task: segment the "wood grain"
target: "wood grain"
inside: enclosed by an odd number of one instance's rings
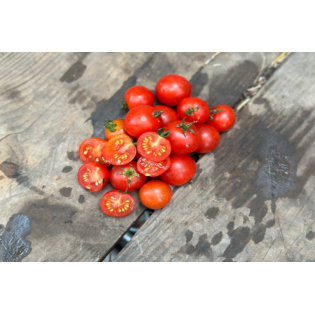
[[[94,136],[103,137],[104,128],[102,123],[104,119],[122,118],[125,113],[120,110],[120,104],[126,90],[131,86],[137,84],[153,89],[157,79],[168,73],[174,72],[191,79],[194,85],[194,95],[212,98],[211,104],[223,100],[232,101],[238,99],[245,87],[249,87],[259,72],[266,58],[270,63],[276,54],[245,53],[224,54],[216,60],[221,65],[203,67],[205,61],[212,53],[21,53],[0,55],[0,199],[1,203],[0,218],[0,260],[47,261],[100,261],[141,214],[144,210],[137,200],[137,208],[130,216],[120,219],[104,216],[99,208],[100,198],[110,187],[99,193],[92,194],[84,190],[77,184],[76,173],[81,164],[77,152],[79,144],[85,139]],[[214,82],[215,87],[210,87],[209,82]],[[231,77],[233,82],[226,80]]]
[[[194,182],[188,184],[177,191],[171,202],[160,214],[151,217],[118,256],[117,261],[315,261],[315,214],[314,210],[315,194],[315,144],[315,115],[314,111],[315,89],[313,82],[315,78],[315,54],[297,53],[290,57],[282,67],[276,71],[268,83],[240,114],[234,128],[222,136],[222,143],[213,153],[205,155],[198,161],[198,176]]]

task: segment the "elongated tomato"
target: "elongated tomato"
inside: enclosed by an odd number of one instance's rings
[[[109,179],[109,172],[105,166],[95,163],[89,162],[84,164],[80,167],[80,168],[78,172],[77,177],[79,184],[84,188],[93,192],[97,192],[99,191],[108,183]]]
[[[168,170],[170,166],[171,162],[170,158],[169,157],[163,161],[157,162],[150,160],[144,157],[140,157],[140,158],[137,162],[137,168],[139,172],[147,176],[154,177],[156,177],[162,174]]]
[[[100,205],[102,210],[104,214],[115,217],[123,217],[129,215],[134,209],[135,205],[135,201],[133,197],[129,194],[127,193],[122,193],[117,190],[113,190],[104,194],[104,196],[102,197]]]
[[[102,151],[102,154],[107,161],[109,161],[110,164],[119,166],[127,164],[131,161],[133,160],[136,155],[136,148],[133,144],[131,138],[126,135],[122,134],[114,137],[110,139]]]
[[[146,132],[140,136],[137,142],[137,149],[140,154],[141,155],[153,161],[161,161],[166,159],[170,155],[171,151],[171,145],[169,141],[165,138],[171,133],[168,131],[163,132],[164,127],[155,132]]]
[[[109,166],[109,162],[102,156],[102,150],[105,146],[107,143],[107,141],[99,138],[91,138],[84,140],[81,144],[79,148],[79,155],[81,159],[84,163],[91,162],[93,162],[107,166]]]

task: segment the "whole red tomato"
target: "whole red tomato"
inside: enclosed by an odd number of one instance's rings
[[[179,116],[176,111],[167,106],[162,105],[158,105],[154,107],[157,110],[162,111],[161,118],[161,127],[165,127],[168,123],[178,120],[180,120]]]
[[[138,106],[131,109],[127,114],[125,118],[125,129],[128,134],[132,137],[137,138],[141,136],[144,132],[155,131],[160,128],[161,123],[161,119],[160,117],[162,113],[158,110],[151,106],[141,105],[143,106]]]
[[[122,134],[126,134],[125,130],[125,126],[124,119],[118,119],[114,120],[104,120],[105,128],[105,136],[107,140],[109,140],[113,137]]]
[[[200,153],[206,153],[211,151],[215,149],[218,145],[220,141],[220,133],[212,126],[205,124],[201,124],[203,125],[198,125],[197,128],[199,130],[201,137],[201,141],[199,146],[196,150],[195,152]]]
[[[166,129],[170,130],[170,134],[167,138],[171,144],[171,152],[175,154],[182,155],[188,154],[196,150],[200,144],[200,133],[197,128],[193,124],[193,122],[186,124],[185,119],[182,121],[175,121],[170,123],[166,125]]]
[[[123,101],[122,108],[124,108],[127,106],[129,110],[135,107],[140,105],[144,105],[153,106],[154,102],[154,96],[152,92],[148,89],[146,87],[140,86],[135,86],[128,89],[125,94],[125,101]]]
[[[233,109],[227,105],[222,104],[222,105],[215,106],[215,107],[211,109],[210,113],[210,117],[207,122],[207,123],[215,128],[220,132],[224,132],[228,130],[234,125],[235,121],[235,114]]]
[[[196,169],[196,164],[192,157],[191,157],[187,155],[173,155],[173,153],[170,157],[171,161],[171,164],[168,170],[161,175],[160,176],[161,179],[165,182],[171,185],[175,185],[176,186],[185,184],[187,182],[192,179],[196,172],[197,168]]]
[[[151,180],[142,186],[139,192],[139,198],[142,204],[148,208],[150,209],[154,209],[155,210],[160,209],[167,205],[170,201],[172,196],[172,190],[169,185],[164,182],[157,180]]]
[[[190,82],[183,77],[175,74],[171,74],[163,77],[159,80],[155,88],[156,94],[157,99],[164,104],[172,106],[176,106],[185,98],[190,96],[192,92],[192,86]]]
[[[180,119],[186,118],[186,121],[191,122],[196,122],[196,125],[205,123],[209,117],[210,113],[210,110],[207,103],[203,100],[199,98],[195,97],[189,97],[181,101],[177,108],[177,111],[179,115]]]
[[[137,171],[137,163],[133,161],[128,164],[123,166],[114,166],[111,170],[109,174],[109,178],[111,183],[116,189],[124,191],[127,189],[130,191],[138,189],[144,184],[146,180],[146,176]]]

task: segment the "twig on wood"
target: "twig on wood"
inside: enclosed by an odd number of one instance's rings
[[[222,53],[220,52],[216,52],[216,53],[212,55],[209,59],[206,60],[205,65],[207,65],[213,60],[220,54]]]

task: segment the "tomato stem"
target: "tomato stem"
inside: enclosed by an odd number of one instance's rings
[[[152,116],[155,118],[157,118],[161,116],[161,114],[165,111],[161,110],[159,111],[157,110],[156,110],[152,112]]]
[[[118,190],[119,193],[122,194],[126,194],[128,192],[128,188],[125,188],[127,189],[123,192],[122,190]]]
[[[163,132],[163,131],[165,127],[163,127],[159,129],[158,128],[157,132],[160,137],[164,138],[169,136],[170,132],[167,128],[165,132]]]
[[[135,170],[133,166],[131,164],[129,168],[125,167],[126,168],[122,167],[118,167],[124,171],[122,172],[117,172],[117,174],[123,175],[127,177],[128,187],[130,187],[131,182],[133,178],[133,177],[137,177],[139,178],[140,176]]]
[[[194,112],[201,108],[201,106],[200,106],[193,108],[189,107],[185,112],[185,113],[187,116],[191,116]]]
[[[197,121],[192,122],[187,124],[185,122],[185,117],[182,122],[179,124],[175,126],[181,128],[184,133],[185,137],[187,136],[187,131],[189,131],[194,134],[195,134],[195,131],[194,130],[190,128],[193,124],[197,122]]]
[[[127,102],[124,100],[123,100],[121,105],[121,109],[128,109]]]
[[[107,129],[111,132],[115,132],[116,130],[115,126],[116,127],[117,125],[110,120],[104,120],[104,122],[106,129]]]
[[[212,109],[210,111],[210,120],[214,121],[214,119],[213,115],[221,112],[224,112],[224,110],[220,110],[216,108]]]

